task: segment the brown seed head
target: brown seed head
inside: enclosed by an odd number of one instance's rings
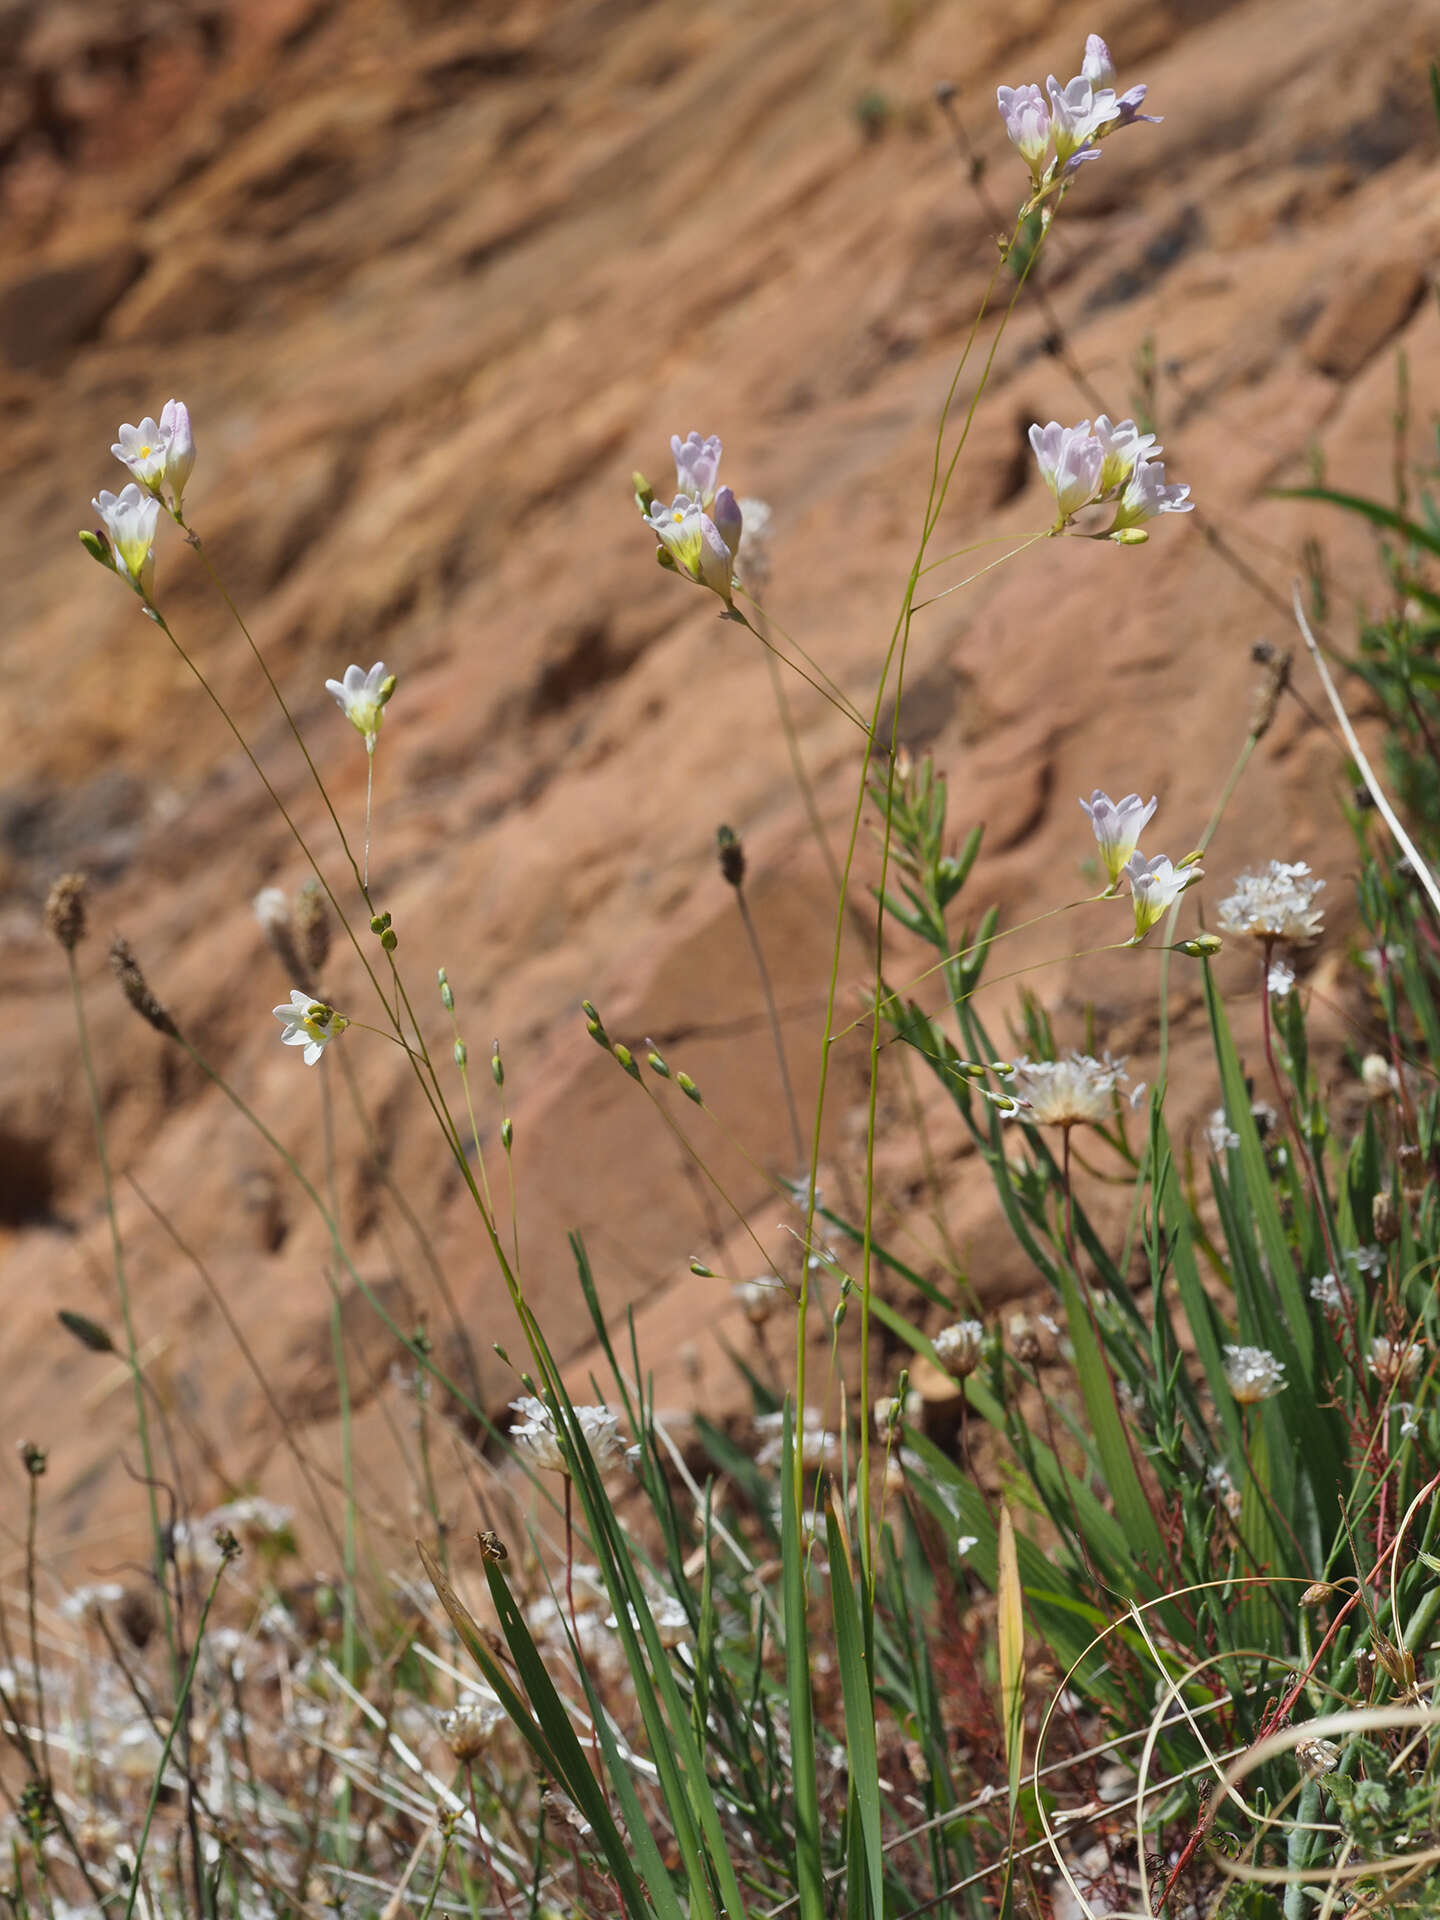
[[[331,925],[328,907],[322,891],[317,882],[310,880],[297,891],[293,912],[293,923],[305,962],[315,979],[321,976],[330,951],[331,939]]]
[[[133,951],[123,936],[117,933],[112,940],[110,950],[110,964],[127,999],[144,1020],[156,1031],[168,1037],[180,1040],[180,1034],[170,1014],[150,990]]]
[[[69,953],[86,935],[86,876],[78,871],[60,875],[52,885],[45,905],[44,918],[47,931]]]

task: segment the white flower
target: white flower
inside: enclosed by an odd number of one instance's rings
[[[1231,1392],[1241,1405],[1256,1404],[1274,1396],[1285,1388],[1284,1364],[1267,1350],[1256,1347],[1227,1344],[1224,1348],[1224,1369]]]
[[[1176,869],[1167,856],[1161,855],[1148,859],[1137,851],[1126,862],[1122,871],[1130,883],[1134,916],[1134,932],[1130,945],[1141,942],[1185,890],[1203,877],[1203,868],[1193,865]]]
[[[979,1543],[978,1537],[962,1533],[957,1537],[956,1544],[957,1557],[963,1559],[968,1556]]]
[[[1347,1253],[1346,1257],[1356,1268],[1361,1275],[1373,1279],[1382,1275],[1386,1267],[1386,1257],[1382,1248],[1375,1243]]]
[[[1218,905],[1219,926],[1226,932],[1249,936],[1267,945],[1281,939],[1295,945],[1309,945],[1321,931],[1323,910],[1313,903],[1326,882],[1313,877],[1305,862],[1287,863],[1272,860],[1263,872],[1245,874],[1236,879],[1234,891]]]
[[[146,491],[159,498],[168,482],[173,509],[178,512],[185,485],[195,463],[196,453],[187,406],[173,398],[164,405],[158,422],[147,415],[138,426],[122,424],[111,450]]]
[[[354,663],[347,667],[342,681],[327,679],[326,686],[352,724],[365,740],[368,751],[372,752],[383,718],[383,710],[395,690],[396,676],[388,671],[383,661],[377,661],[367,673]]]
[[[1033,1124],[1064,1127],[1087,1123],[1101,1126],[1112,1116],[1113,1098],[1118,1082],[1124,1079],[1123,1063],[1107,1057],[1104,1061],[1072,1051],[1065,1059],[1035,1062],[1023,1057],[1015,1062],[1016,1071],[1009,1088],[1027,1111],[1023,1116]]]
[[[932,1343],[936,1356],[949,1372],[962,1379],[975,1370],[981,1356],[984,1337],[984,1326],[979,1320],[968,1319],[945,1327],[936,1334]]]
[[[1400,1090],[1400,1075],[1391,1062],[1376,1052],[1364,1057],[1361,1066],[1361,1080],[1367,1094],[1374,1101],[1383,1101]]]
[[[679,492],[668,509],[656,503],[644,519],[659,541],[662,551],[679,573],[716,593],[729,606],[733,606],[734,555],[740,544],[742,522],[739,508],[731,489],[721,489],[712,504],[713,512],[705,512],[696,498]]]
[[[672,1595],[662,1595],[659,1599],[649,1604],[649,1611],[662,1646],[668,1649],[673,1649],[693,1639],[693,1629],[684,1605]],[[631,1625],[638,1632],[640,1628],[640,1621],[633,1604],[628,1610]],[[618,1617],[612,1612],[605,1620],[606,1627],[613,1631],[618,1630]]]
[[[1321,1276],[1312,1277],[1309,1282],[1309,1295],[1328,1312],[1340,1312],[1343,1306],[1343,1294],[1334,1272],[1328,1272]]]
[[[304,1063],[310,1066],[318,1062],[326,1046],[350,1024],[346,1017],[299,989],[292,989],[290,1003],[273,1008],[274,1016],[283,1022],[282,1044],[304,1047]]]
[[[104,489],[91,502],[103,523],[111,544],[116,571],[129,581],[147,603],[151,602],[154,571],[153,543],[160,507],[157,499],[132,481],[117,496]]]
[[[138,425],[122,424],[118,430],[117,440],[111,447],[112,454],[125,465],[140,484],[153,492],[159,487],[165,472],[167,437],[156,420],[147,415]]]
[[[1118,117],[1120,111],[1112,89],[1102,87],[1097,91],[1083,73],[1061,87],[1053,75],[1047,77],[1046,86],[1051,112],[1051,133],[1057,166],[1063,169],[1080,150],[1088,148],[1094,136],[1107,124]]]
[[[678,492],[692,497],[702,509],[708,510],[715,497],[718,468],[722,452],[722,440],[714,434],[704,438],[693,429],[683,440],[677,435],[671,435],[670,444],[676,467],[676,486]]]
[[[494,1731],[508,1718],[498,1698],[487,1690],[468,1693],[463,1703],[438,1717],[440,1730],[456,1759],[467,1763],[477,1757],[487,1744]]]
[[[1030,425],[1028,437],[1045,483],[1055,497],[1058,509],[1057,528],[1063,527],[1079,511],[1099,496],[1105,450],[1090,430],[1088,419],[1072,427],[1065,427],[1053,419],[1042,428],[1038,423]]]
[[[1239,1149],[1240,1136],[1229,1127],[1226,1111],[1223,1107],[1214,1110],[1206,1127],[1206,1135],[1212,1151],[1217,1158],[1227,1150]]]
[[[1081,799],[1079,803],[1089,816],[1107,873],[1112,884],[1118,884],[1123,869],[1136,849],[1141,834],[1156,810],[1157,800],[1153,795],[1147,804],[1142,802],[1137,792],[1129,794],[1115,803],[1101,789],[1094,789],[1088,801]]]
[[[539,1468],[569,1474],[560,1436],[550,1410],[540,1399],[526,1395],[510,1403],[511,1411],[519,1416],[509,1429],[510,1441]],[[573,1413],[596,1467],[602,1471],[625,1454],[626,1439],[619,1432],[617,1415],[605,1405],[574,1405]]]
[[[1188,497],[1191,490],[1188,484],[1165,484],[1165,471],[1163,463],[1141,459],[1135,464],[1119,498],[1114,519],[1107,533],[1112,536],[1140,527],[1143,522],[1162,514],[1191,512],[1195,504]]]
[[[1293,988],[1296,976],[1293,969],[1283,960],[1275,960],[1269,968],[1267,975],[1267,991],[1276,998],[1285,998]]]

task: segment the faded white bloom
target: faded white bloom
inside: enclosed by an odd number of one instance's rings
[[[1275,960],[1269,967],[1267,975],[1267,990],[1274,998],[1285,998],[1293,988],[1296,976],[1293,969],[1284,960]]]
[[[673,1649],[693,1639],[693,1630],[688,1613],[682,1603],[672,1595],[663,1595],[649,1604],[649,1611],[662,1646],[668,1649]],[[632,1605],[628,1610],[631,1626],[638,1632],[641,1624],[635,1609]],[[611,1612],[605,1620],[606,1627],[613,1631],[618,1630],[618,1617]]]
[[[1236,1400],[1242,1405],[1256,1404],[1274,1396],[1285,1388],[1284,1364],[1267,1350],[1256,1347],[1227,1344],[1224,1348],[1224,1367],[1228,1384]]]
[[[1366,1092],[1370,1099],[1377,1102],[1386,1100],[1400,1089],[1400,1077],[1393,1064],[1377,1052],[1366,1055],[1361,1066],[1361,1079]]]
[[[670,444],[676,467],[676,487],[678,492],[692,497],[701,508],[708,510],[715,497],[718,468],[722,452],[722,441],[717,435],[703,437],[693,429],[682,441],[680,435],[671,435]]]
[[[148,604],[152,601],[154,570],[153,544],[160,507],[157,499],[132,481],[117,496],[104,489],[91,502],[102,522],[109,539],[115,571],[128,581]]]
[[[1079,803],[1090,819],[1105,868],[1112,885],[1117,885],[1127,862],[1135,852],[1142,832],[1155,812],[1158,803],[1155,795],[1147,802],[1142,802],[1138,793],[1130,793],[1115,803],[1103,790],[1094,789],[1088,801],[1082,798]]]
[[[967,1319],[942,1328],[935,1336],[932,1345],[937,1358],[951,1374],[962,1379],[974,1371],[981,1357],[985,1331],[982,1321]]]
[[[484,1750],[496,1729],[505,1722],[507,1715],[498,1698],[487,1690],[468,1692],[460,1706],[439,1716],[439,1729],[456,1760],[464,1764],[472,1761]]]
[[[1410,1341],[1393,1341],[1383,1334],[1372,1338],[1368,1360],[1369,1367],[1379,1386],[1386,1390],[1408,1387],[1418,1374],[1423,1357],[1422,1343]]]
[[[397,677],[387,669],[383,661],[376,661],[367,673],[353,663],[346,668],[343,680],[326,679],[326,688],[334,697],[347,718],[364,739],[368,751],[372,753],[383,719],[383,710],[396,689]]]
[[[1385,1252],[1378,1244],[1371,1244],[1349,1252],[1345,1256],[1365,1278],[1374,1279],[1384,1274],[1387,1264]]]
[[[1314,878],[1306,862],[1286,863],[1272,860],[1264,871],[1240,875],[1231,894],[1219,903],[1218,916],[1221,928],[1228,933],[1249,936],[1267,945],[1282,940],[1295,945],[1310,945],[1322,929],[1323,910],[1314,903],[1325,882]]]
[[[510,1402],[510,1410],[518,1416],[509,1429],[510,1442],[538,1468],[569,1474],[570,1469],[562,1449],[561,1438],[549,1408],[538,1398],[527,1395]],[[617,1415],[606,1405],[575,1405],[572,1412],[596,1466],[601,1472],[625,1456],[627,1442],[619,1431]]]
[[[1027,1111],[1023,1117],[1035,1124],[1066,1128],[1078,1124],[1102,1125],[1112,1117],[1113,1099],[1118,1083],[1125,1078],[1123,1063],[1107,1056],[1103,1061],[1073,1051],[1063,1059],[1051,1061],[1016,1060],[1011,1090]]]
[[[819,1410],[811,1406],[806,1406],[802,1427],[797,1439],[805,1469],[817,1469],[830,1463],[838,1454],[838,1441],[835,1434],[825,1430]],[[762,1467],[778,1465],[782,1459],[784,1415],[781,1410],[772,1413],[756,1416],[753,1423],[755,1434],[765,1442],[756,1454],[756,1463]]]
[[[292,990],[290,1003],[273,1008],[274,1017],[283,1022],[282,1044],[304,1047],[304,1063],[310,1066],[318,1062],[326,1046],[349,1026],[348,1018],[298,988]]]
[[[1327,1312],[1340,1312],[1343,1307],[1343,1294],[1336,1275],[1331,1271],[1323,1275],[1311,1278],[1309,1282],[1309,1295]]]
[[[1123,874],[1130,884],[1134,917],[1134,931],[1130,944],[1139,944],[1148,934],[1185,890],[1204,877],[1204,869],[1196,864],[1176,869],[1167,855],[1159,855],[1148,859],[1136,850],[1124,865]]]

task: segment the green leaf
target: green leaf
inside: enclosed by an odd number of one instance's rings
[[[1335,505],[1358,515],[1432,553],[1440,555],[1440,535],[1379,502],[1323,487],[1307,487],[1292,489],[1270,489],[1272,497],[1314,500]]]
[[[873,1680],[856,1594],[854,1574],[848,1548],[832,1507],[826,1511],[832,1606],[844,1709],[851,1803],[859,1815],[858,1835],[872,1920],[883,1920],[883,1860]]]
[[[782,1517],[782,1575],[786,1673],[790,1720],[796,1880],[800,1920],[826,1920],[821,1853],[817,1777],[808,1649],[805,1548],[799,1520],[793,1404],[786,1400],[780,1482]]]

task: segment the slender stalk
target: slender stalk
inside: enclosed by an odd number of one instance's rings
[[[794,1164],[798,1173],[804,1168],[806,1157],[802,1133],[771,978],[751,912],[741,884],[734,887],[735,898],[760,983],[790,1129]]]

